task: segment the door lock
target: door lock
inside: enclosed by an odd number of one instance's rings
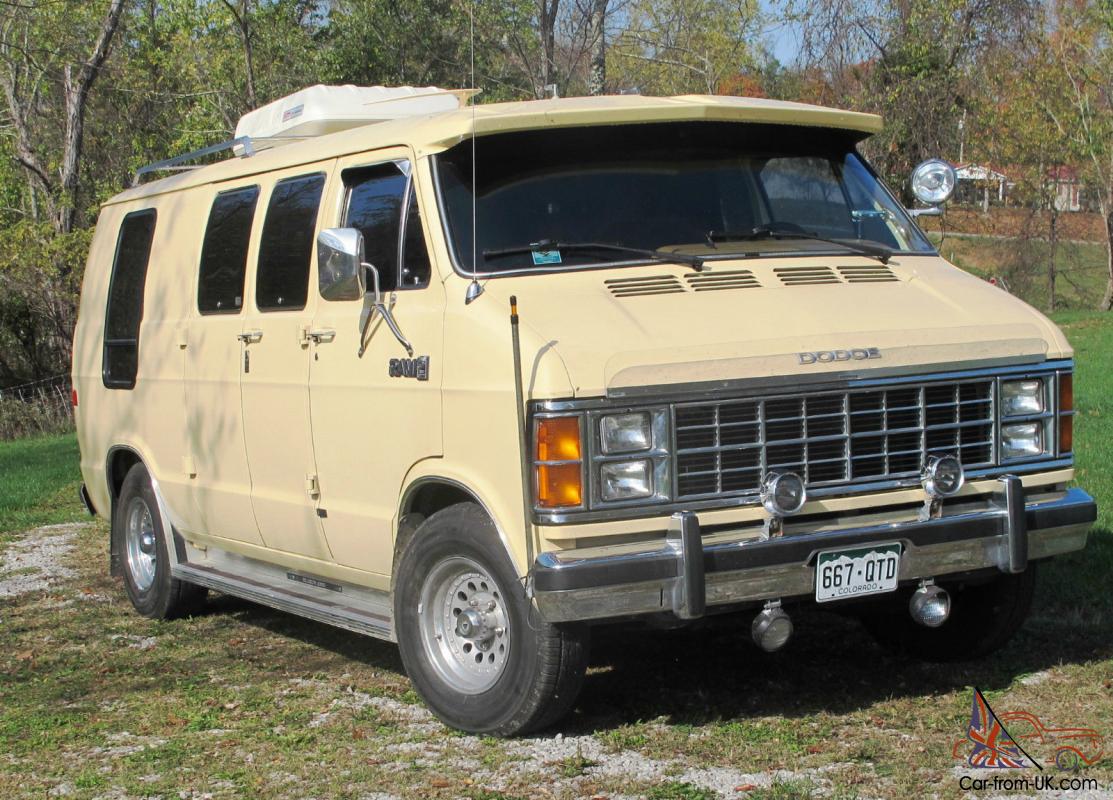
[[[331,342],[335,339],[336,331],[332,329],[309,329],[305,335],[306,339],[314,342],[318,344]]]

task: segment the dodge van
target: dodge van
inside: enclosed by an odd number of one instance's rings
[[[86,505],[111,521],[110,562],[138,613],[160,619],[190,613],[211,589],[394,643],[421,698],[451,727],[508,736],[553,724],[574,704],[586,669],[591,628],[618,620],[656,630],[732,613],[766,652],[790,642],[796,608],[819,603],[856,615],[880,643],[931,660],[978,658],[1000,647],[1026,619],[1038,563],[1084,547],[1096,504],[1073,480],[1073,351],[1061,332],[1031,306],[944,261],[915,220],[948,199],[955,175],[946,162],[926,162],[913,176],[908,210],[858,150],[883,125],[878,116],[786,102],[718,96],[576,98],[469,106],[459,92],[316,86],[245,116],[233,141],[143,168],[134,186],[103,204],[89,256],[75,337],[73,376]]]

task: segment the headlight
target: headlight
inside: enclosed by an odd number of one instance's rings
[[[648,460],[627,461],[603,463],[600,467],[600,496],[605,502],[610,502],[649,497],[653,495],[652,480],[652,469]]]
[[[1024,380],[1001,382],[1001,397],[1004,416],[1015,416],[1040,414],[1045,410],[1044,389],[1044,382],[1039,379]]]
[[[600,434],[602,453],[609,454],[644,451],[649,449],[653,442],[650,414],[647,411],[603,416],[600,421]]]
[[[1039,422],[1011,423],[1002,427],[1002,454],[1005,459],[1015,459],[1039,456],[1044,453],[1043,432],[1043,424]]]

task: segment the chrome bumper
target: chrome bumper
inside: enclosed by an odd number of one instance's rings
[[[656,550],[592,557],[581,554],[547,552],[537,558],[532,573],[535,602],[542,616],[549,622],[608,619],[669,611],[682,619],[699,618],[707,607],[814,594],[815,555],[823,550],[899,540],[903,546],[899,578],[905,581],[994,568],[1006,573],[1024,572],[1030,559],[1039,559],[1082,549],[1097,512],[1094,500],[1079,488],[1027,502],[1019,477],[1002,477],[999,490],[976,509],[963,508],[937,518],[798,532],[779,537],[704,544],[697,514],[689,512],[674,513],[664,545]]]

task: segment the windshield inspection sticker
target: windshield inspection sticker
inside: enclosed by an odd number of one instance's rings
[[[531,251],[534,265],[541,265],[560,264],[562,260],[559,250],[550,250],[546,251],[538,250]]]

